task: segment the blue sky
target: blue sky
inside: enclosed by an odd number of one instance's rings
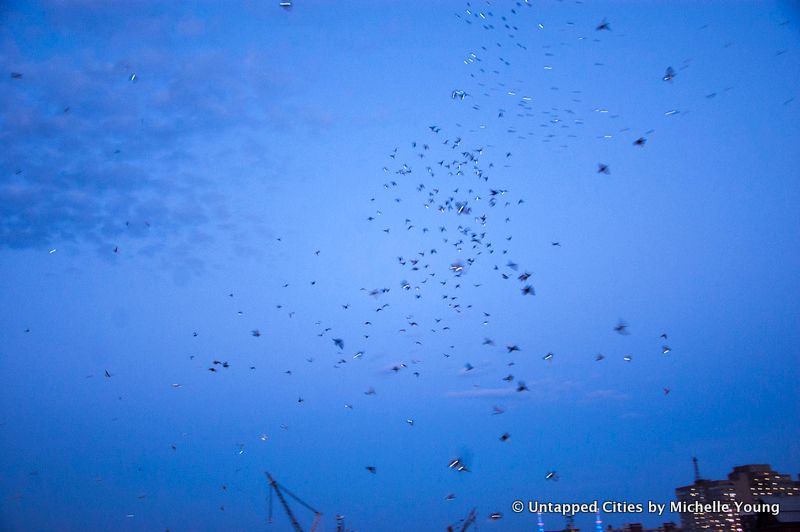
[[[0,366],[5,381],[0,392],[0,523],[8,530],[254,530],[266,525],[266,471],[322,512],[326,531],[339,513],[356,530],[442,530],[476,508],[481,530],[531,530],[536,516],[510,512],[515,499],[578,502],[597,499],[668,502],[692,477],[692,455],[708,478],[723,478],[735,464],[767,463],[796,477],[800,467],[798,409],[800,245],[798,5],[790,2],[471,2],[296,2],[288,12],[272,2],[166,4],[141,1],[51,1],[0,4]],[[675,516],[603,515],[605,523],[641,522],[653,526]],[[289,530],[287,517],[276,507],[272,530]],[[447,468],[454,457],[468,465],[469,474]],[[547,529],[561,529],[561,517],[546,516]],[[294,505],[304,528],[313,517]],[[575,519],[589,529],[593,515]],[[630,334],[613,331],[622,319]]]

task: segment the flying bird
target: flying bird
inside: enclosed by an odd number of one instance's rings
[[[460,458],[456,458],[451,460],[448,466],[450,468],[460,472],[469,472],[469,470],[463,463]]]
[[[535,295],[535,291],[533,287],[530,285],[525,285],[521,290],[522,295]]]

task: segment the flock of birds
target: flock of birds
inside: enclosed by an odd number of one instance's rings
[[[394,147],[386,152],[381,190],[371,197],[365,219],[379,235],[415,246],[395,259],[405,274],[394,287],[360,288],[365,297],[375,298],[374,316],[361,322],[361,342],[368,340],[373,326],[391,304],[379,300],[392,290],[398,290],[412,301],[423,299],[430,302],[425,311],[442,314],[428,321],[407,312],[396,332],[414,342],[410,347],[423,349],[423,330],[435,334],[448,331],[450,318],[472,319],[476,314],[483,325],[488,324],[492,314],[474,309],[483,296],[484,283],[473,282],[468,274],[472,268],[485,268],[504,281],[516,283],[516,292],[524,298],[537,296],[532,273],[512,259],[511,236],[503,229],[526,201],[514,195],[506,184],[496,184],[500,170],[510,167],[515,154],[481,142],[480,134],[490,119],[500,127],[513,114],[528,121],[536,116],[532,98],[508,87],[504,80],[511,64],[506,56],[493,57],[489,46],[482,46],[480,52],[470,52],[464,62],[470,68],[471,88],[453,88],[449,95],[454,104],[479,113],[483,122],[476,129],[466,130],[460,123],[453,126],[432,124],[415,140]],[[455,15],[467,24],[475,24],[499,39],[494,47],[501,52],[509,46],[524,51],[528,49],[521,36],[530,23],[519,21],[533,4],[527,0],[517,2],[502,15],[487,11],[476,9],[468,2],[465,10]],[[337,356],[336,369],[366,356],[363,349],[346,350],[351,341],[340,337],[330,337]],[[562,117],[572,117],[572,124],[581,125],[574,109],[551,109],[543,111],[547,119],[540,126],[554,130],[571,127]],[[514,393],[523,394],[531,390],[524,380],[510,373],[500,379]],[[414,377],[420,377],[419,358],[391,365],[388,369],[395,374],[409,370]],[[443,461],[443,466],[458,474],[472,472],[462,456],[455,456]],[[516,100],[516,112],[492,104],[493,97],[504,93]],[[529,140],[538,134],[531,131],[523,134],[510,124],[506,132],[520,140]],[[634,149],[644,148],[653,129],[630,140]],[[629,335],[628,324],[621,320],[611,328],[617,335]],[[541,472],[543,481],[559,481],[558,472],[554,469]],[[503,349],[510,357],[523,350],[518,344],[508,343]],[[678,74],[668,66],[661,77],[664,82],[671,83]],[[610,22],[604,18],[594,29],[598,33],[611,32]],[[459,374],[467,374],[476,368],[468,361],[460,361]],[[597,174],[611,175],[610,164],[598,161]],[[558,140],[558,130],[540,137],[544,144]],[[661,353],[666,356],[673,350],[666,344],[667,334],[662,333]],[[506,409],[495,404],[489,415],[502,415]],[[488,520],[503,519],[503,512],[495,511],[488,514]],[[496,345],[493,339],[485,338],[480,347],[487,349]],[[365,472],[379,474],[375,464],[364,464]],[[497,436],[501,443],[512,438],[508,431]],[[549,362],[557,356],[548,351],[541,360]],[[455,344],[441,356],[452,359]],[[634,355],[624,353],[622,359],[630,364]],[[549,246],[560,249],[561,242],[553,239]],[[456,494],[451,492],[443,498],[447,501],[455,500]],[[580,106],[579,91],[575,91],[573,102]],[[463,527],[468,523],[463,519],[450,527]],[[322,337],[332,331],[326,326],[318,334]],[[593,359],[599,363],[607,357],[598,353]],[[369,387],[363,394],[376,395],[375,388]],[[280,2],[281,8],[290,9],[292,2]],[[567,134],[562,140],[566,142],[575,135]],[[439,256],[461,257],[450,261]],[[507,362],[508,367],[516,366],[513,359]],[[414,426],[414,419],[406,419],[409,425]],[[346,303],[340,306],[346,311],[350,306]],[[664,396],[671,390],[663,387]],[[547,51],[548,60],[555,55]]]
[[[412,236],[418,247],[396,258],[396,264],[405,269],[405,278],[397,280],[396,289],[417,301],[424,297],[443,304],[444,317],[436,317],[428,324],[408,313],[396,332],[400,334],[426,329],[433,334],[450,330],[449,317],[473,315],[472,297],[480,301],[482,283],[470,282],[469,271],[484,264],[500,279],[517,283],[517,293],[522,297],[536,297],[532,273],[511,259],[510,234],[495,238],[511,220],[512,213],[526,202],[515,197],[506,185],[495,184],[494,175],[497,170],[510,167],[514,152],[476,145],[475,133],[480,133],[481,128],[464,132],[461,125],[451,128],[433,124],[428,127],[423,141],[410,141],[403,150],[399,145],[388,152],[381,172],[384,177],[382,191],[370,199],[366,221],[387,238],[399,233]],[[464,59],[476,90],[452,89],[450,99],[460,104],[476,103],[466,108],[479,112],[498,90],[505,90],[508,96],[517,97],[515,90],[508,90],[503,81],[503,69],[511,65],[503,56],[495,58],[495,67],[489,67],[490,50],[484,45],[482,55],[472,52]],[[458,17],[468,24],[477,24],[491,33],[504,33],[495,46],[501,50],[508,45],[527,51],[519,36],[522,32],[517,25],[521,10],[533,6],[528,0],[516,3],[505,15],[496,16],[490,11],[475,11],[470,3]],[[331,346],[338,356],[335,369],[367,356],[364,349],[347,350],[351,342],[339,337],[331,337]],[[360,323],[362,343],[370,338],[370,329],[390,306],[387,302],[374,305],[374,316]],[[414,199],[401,224],[384,223],[385,211],[394,209],[410,197]],[[561,113],[574,116],[572,109],[552,109],[544,112],[547,118],[542,127],[570,127],[561,123]],[[516,117],[530,120],[534,112],[531,96],[518,96]],[[523,394],[530,391],[526,381],[510,373],[500,380],[516,393]],[[389,371],[396,374],[415,366],[410,374],[420,378],[419,358],[390,365]],[[443,466],[457,473],[472,472],[461,456],[443,460]],[[364,296],[378,300],[394,287],[360,288]],[[223,372],[232,366],[227,360],[212,359],[206,369],[213,374]],[[628,324],[620,320],[612,329],[619,335],[629,335]],[[504,346],[505,354],[512,356],[523,351],[519,345],[510,343]],[[543,481],[559,481],[557,470],[542,471]],[[493,113],[500,124],[511,112],[499,106]],[[524,141],[535,133],[522,134],[510,125],[506,131]],[[611,32],[610,22],[604,19],[594,28],[598,32]],[[609,164],[600,161],[595,172],[606,175],[611,173]],[[669,66],[661,79],[671,83],[677,73]],[[467,374],[476,368],[465,360],[458,373]],[[648,138],[640,135],[631,142],[636,147],[644,147]],[[487,325],[492,314],[482,311],[478,315],[482,324]],[[317,321],[320,338],[333,331]],[[364,464],[366,473],[378,475],[378,468],[373,464]],[[489,415],[502,415],[506,409],[495,404]],[[484,338],[481,348],[495,347],[494,339]],[[487,518],[495,521],[503,518],[503,512],[494,511]],[[459,260],[441,261],[438,255],[461,256]],[[557,358],[553,352],[547,352],[541,359],[548,362]],[[512,438],[508,431],[497,436],[501,443]],[[370,385],[363,393],[367,397],[378,394]],[[550,142],[558,135],[549,132],[541,141]],[[278,4],[286,11],[294,7],[291,1]],[[420,334],[414,334],[416,348],[423,345]],[[665,356],[672,351],[665,343],[660,350]],[[455,500],[456,494],[451,492],[443,498],[447,501]],[[550,241],[551,248],[561,248],[561,241]],[[593,360],[600,363],[607,357],[598,353]],[[262,337],[260,329],[252,329],[251,336]],[[106,369],[103,377],[111,380],[115,375]],[[22,79],[22,73],[12,72],[12,79]],[[136,83],[138,75],[131,73],[128,80]],[[625,353],[623,359],[630,363],[634,356]],[[343,302],[341,309],[347,312],[351,304]],[[415,419],[407,418],[406,423],[413,428]],[[463,519],[454,525],[463,527],[467,522]],[[182,388],[181,383],[171,383],[172,388]],[[115,245],[111,252],[118,254],[120,247]],[[353,403],[345,403],[345,409],[353,409]],[[670,388],[663,387],[664,395],[670,394]],[[301,395],[296,402],[301,405],[305,400]],[[270,438],[265,432],[260,438],[264,441]],[[487,88],[492,78],[496,87]],[[451,359],[452,351],[441,355]],[[296,313],[286,310],[289,319]],[[511,359],[506,366],[516,366]],[[312,253],[318,258],[322,250]],[[428,309],[436,311],[434,302]],[[244,445],[238,444],[242,454]]]
[[[437,317],[425,319],[404,311],[401,323],[392,328],[417,351],[425,351],[425,336],[449,331],[453,320],[477,320],[477,324],[488,324],[493,315],[476,307],[491,295],[485,277],[468,275],[476,268],[513,287],[498,297],[522,297],[535,302],[536,286],[531,268],[520,265],[513,257],[512,236],[507,229],[514,215],[524,209],[525,199],[514,194],[511,184],[503,183],[503,170],[511,167],[515,153],[483,142],[481,135],[488,123],[519,141],[535,139],[565,148],[583,122],[578,111],[584,107],[579,89],[569,93],[573,107],[539,109],[518,85],[509,83],[512,54],[529,53],[532,19],[525,17],[533,2],[526,0],[500,7],[477,8],[469,2],[457,16],[463,23],[481,28],[495,42],[468,53],[464,61],[469,73],[469,86],[451,89],[449,103],[462,107],[466,121],[477,116],[476,127],[430,124],[417,140],[409,140],[388,150],[381,168],[382,184],[365,207],[364,219],[377,236],[413,245],[393,261],[404,273],[385,287],[361,288],[361,297],[373,303],[371,315],[360,317],[353,328],[339,331],[316,320],[317,336],[330,338],[329,347],[336,358],[335,369],[369,358],[365,346],[380,320],[396,319],[387,316],[391,303],[381,300],[389,293],[398,291],[409,309],[416,300],[424,300],[426,314]],[[487,337],[473,349],[497,349],[509,358],[523,352],[523,346],[506,341],[498,348],[494,339]],[[459,360],[455,344],[439,355],[454,361],[453,374],[468,374],[477,368],[467,360]],[[418,379],[422,374],[420,358],[390,364],[389,374],[408,373]],[[514,395],[531,391],[523,377],[510,372],[499,380]],[[472,473],[464,456],[444,456],[441,465],[457,474]],[[652,129],[629,137],[631,149],[645,149]],[[233,365],[226,360],[211,359],[206,371],[221,375]],[[612,31],[611,22],[604,18],[588,29],[599,38]],[[666,332],[653,342],[665,356],[672,352]],[[627,322],[609,323],[609,331],[625,337],[630,334]],[[517,122],[531,123],[544,114],[539,131],[520,131]],[[679,73],[668,65],[660,76],[663,83],[673,83]],[[611,175],[611,164],[600,160],[592,173]],[[545,71],[557,60],[555,52],[545,45]],[[542,481],[559,481],[559,473],[554,469],[540,472]],[[549,351],[541,355],[542,361],[558,363],[558,355]],[[380,474],[375,463],[364,463],[364,472],[374,475]],[[503,407],[495,404],[487,414],[497,416],[506,413]],[[375,387],[365,386],[363,396],[376,396]],[[342,302],[340,311],[354,314],[349,302]],[[488,513],[489,520],[503,519],[502,511]],[[280,1],[279,6],[287,11],[294,7],[291,1]],[[505,431],[498,435],[499,442],[507,442],[512,436]],[[295,314],[280,304],[275,307],[292,318]],[[549,247],[555,252],[563,243],[552,239]],[[599,353],[593,356],[594,363],[602,363],[607,357]],[[634,355],[627,353],[621,359],[633,364]],[[261,329],[251,329],[252,337],[261,338]],[[447,502],[457,498],[452,491],[443,497]],[[12,79],[22,80],[22,73],[11,72]],[[104,377],[111,380],[115,376],[106,368]],[[404,421],[413,428],[415,420],[410,417]],[[318,258],[325,250],[317,249],[312,254]],[[516,366],[514,359],[508,359],[507,368]],[[664,386],[663,395],[670,394],[671,388]],[[137,82],[136,74],[130,74],[129,81]],[[345,403],[344,408],[354,409],[353,403]],[[465,526],[464,519],[451,527]],[[114,246],[112,252],[120,253],[120,246]],[[306,402],[300,395],[297,404]]]

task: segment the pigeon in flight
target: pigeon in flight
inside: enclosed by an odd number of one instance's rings
[[[462,472],[470,472],[468,468],[464,464],[460,458],[455,458],[449,463],[448,467],[457,471]]]
[[[535,291],[533,287],[530,285],[525,285],[521,290],[522,295],[535,295]]]

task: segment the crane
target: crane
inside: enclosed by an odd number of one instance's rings
[[[475,508],[473,508],[465,519],[461,521],[462,527],[460,528],[460,532],[465,532],[469,527],[472,524],[476,521],[477,514]],[[447,532],[455,532],[455,529],[452,525],[447,527]]]
[[[309,532],[315,531],[322,517],[322,513],[318,511],[302,500],[285,487],[281,485],[273,478],[269,472],[265,472],[270,486],[269,509],[269,523],[272,523],[272,493],[275,493],[288,516],[292,524],[293,529],[297,532],[303,532],[303,530],[290,508],[286,499],[284,493],[315,514],[315,517]]]

